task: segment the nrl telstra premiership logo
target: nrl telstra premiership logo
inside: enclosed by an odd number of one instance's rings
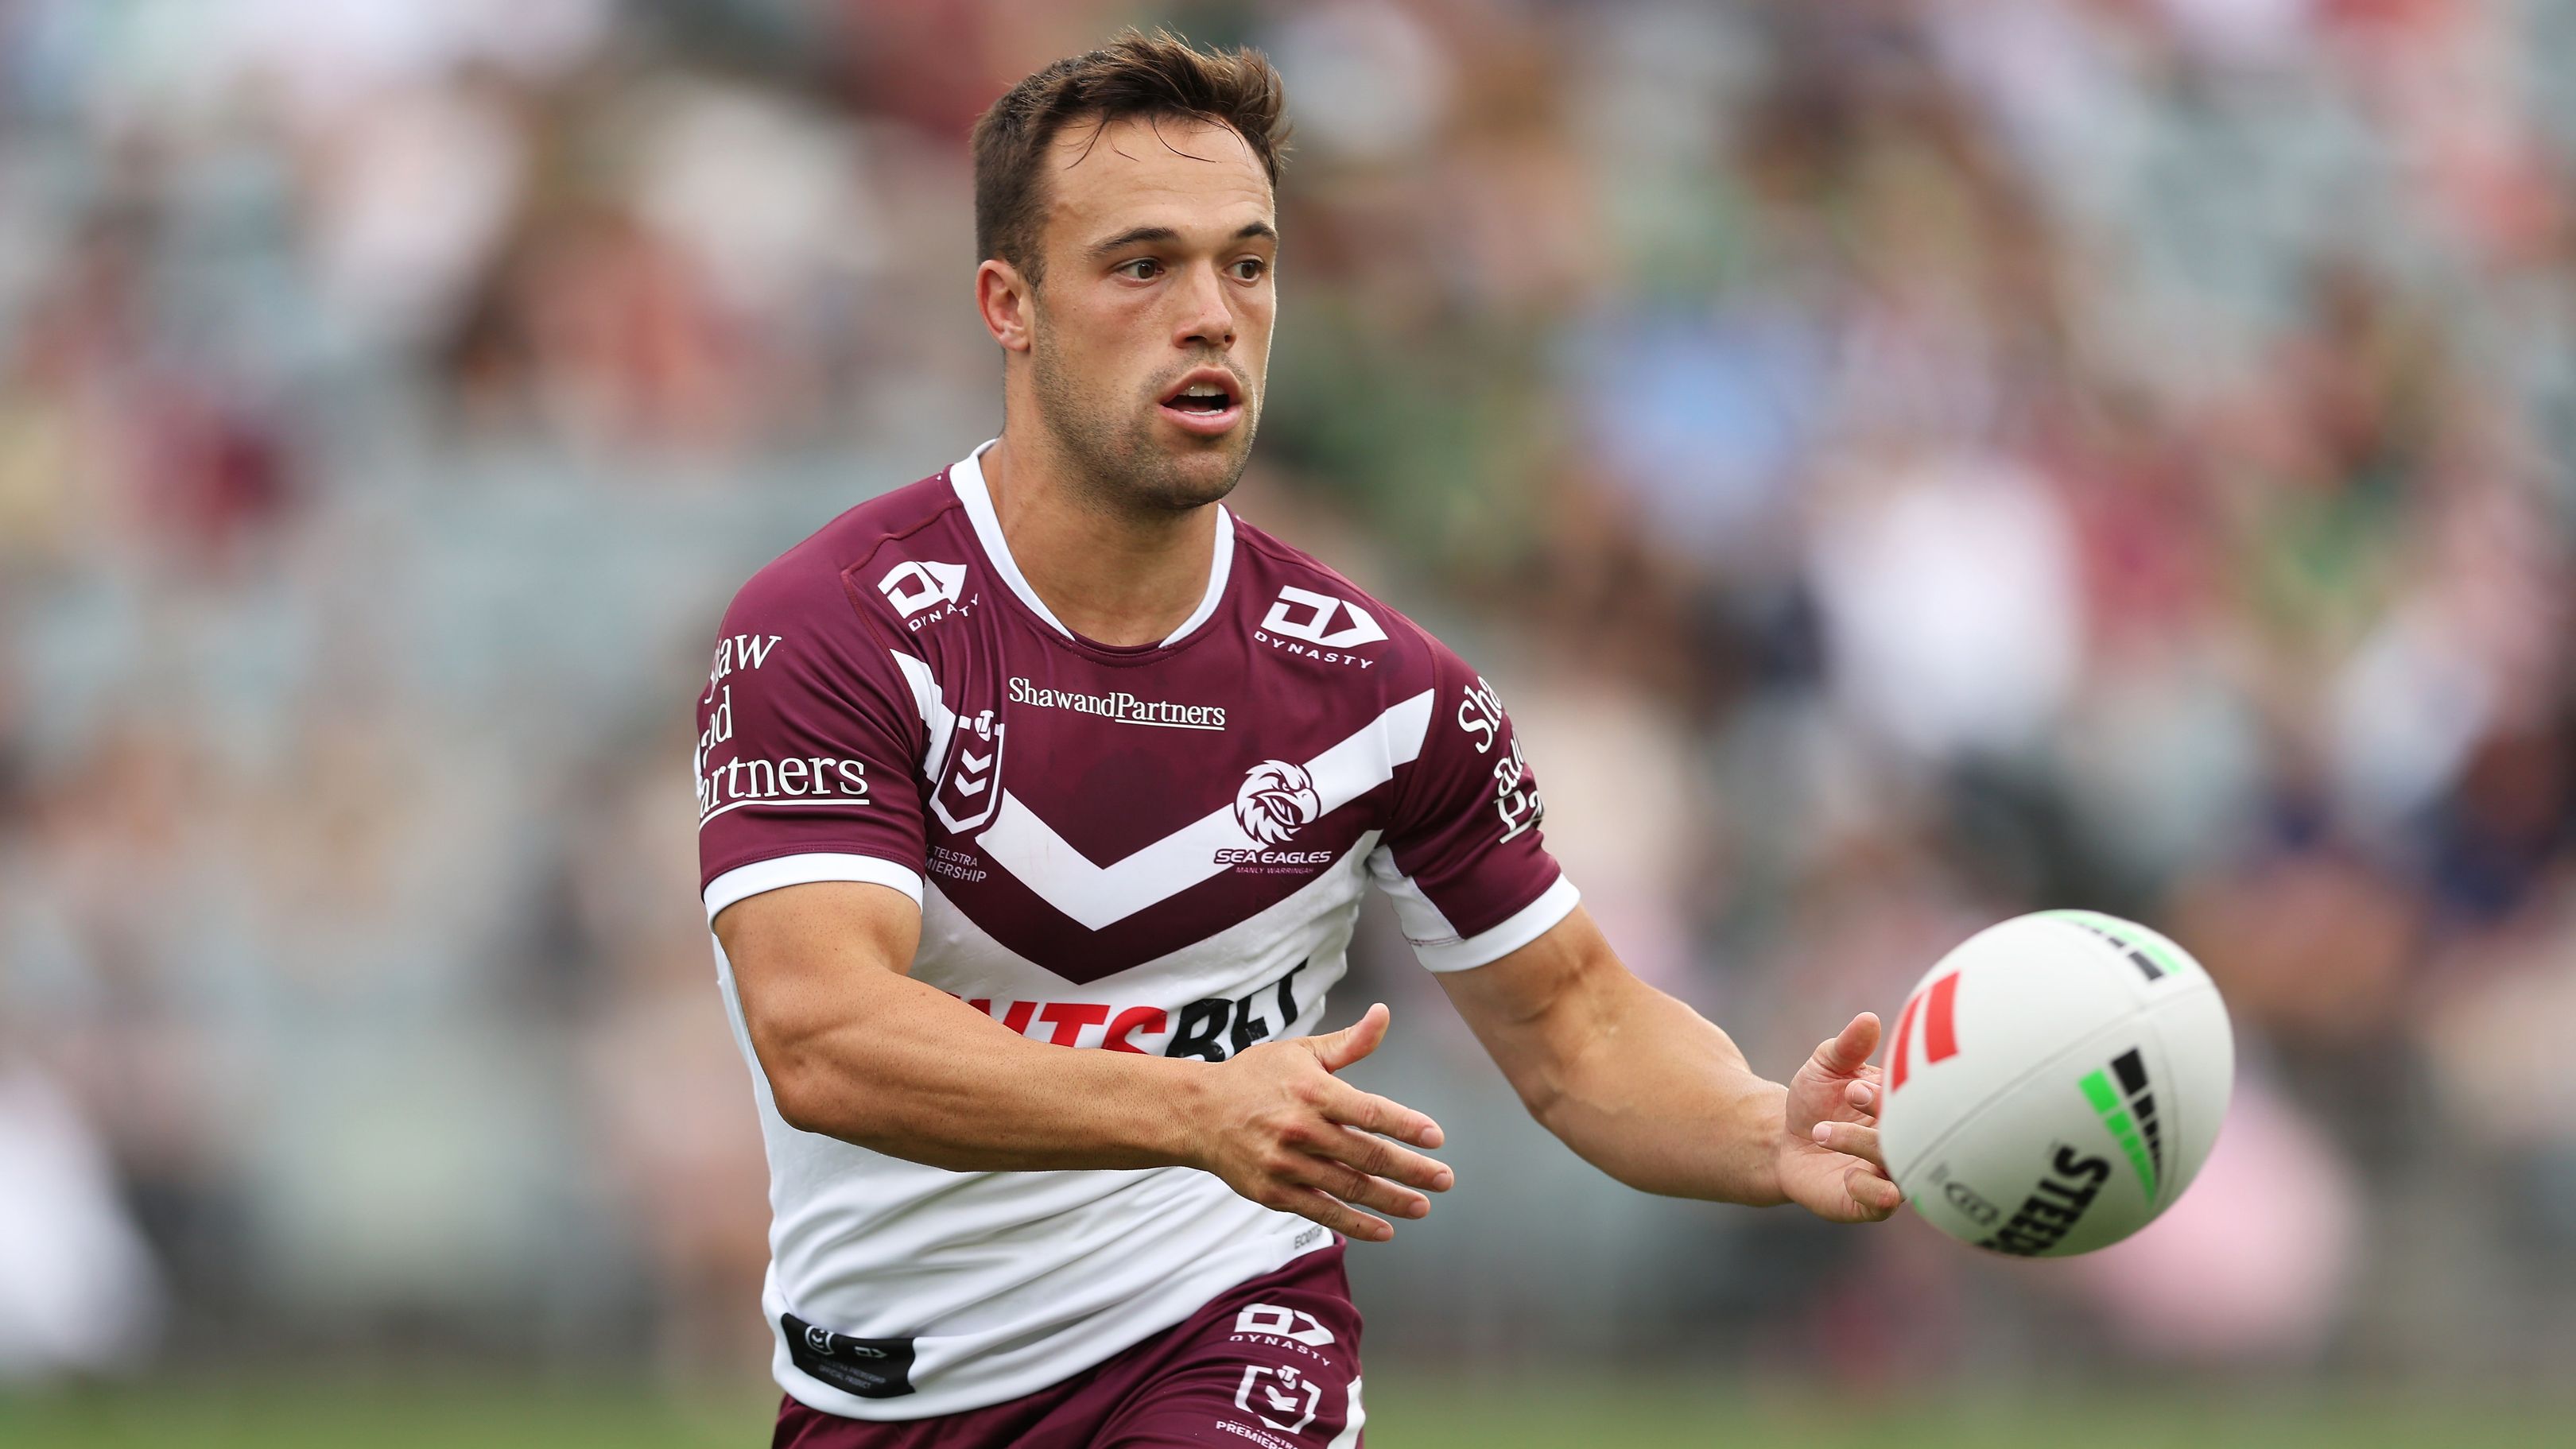
[[[1264,846],[1278,845],[1290,839],[1299,828],[1313,821],[1321,812],[1321,803],[1308,770],[1298,765],[1278,760],[1267,760],[1253,767],[1239,788],[1234,807],[1237,821],[1247,837]]]

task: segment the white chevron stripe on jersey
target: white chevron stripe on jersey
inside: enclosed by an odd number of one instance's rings
[[[1006,788],[992,823],[976,840],[985,855],[1058,911],[1090,929],[1098,931],[1231,868],[1215,859],[1217,851],[1263,848],[1242,830],[1231,802],[1107,867],[1097,865],[1079,852]],[[1391,780],[1394,771],[1418,757],[1430,720],[1434,694],[1427,690],[1384,710],[1377,719],[1305,763],[1324,815]]]
[[[965,965],[944,988],[963,998],[1043,999],[1079,1002],[1176,1001],[1241,994],[1265,987],[1294,966],[1307,965],[1295,992],[1303,1006],[1298,1022],[1280,1024],[1279,1036],[1300,1035],[1319,1022],[1323,995],[1342,979],[1357,906],[1369,879],[1363,862],[1381,838],[1370,830],[1339,859],[1288,896],[1217,933],[1089,983],[1075,985],[997,941],[942,892],[935,876],[926,880],[921,929],[923,945]]]
[[[888,650],[911,692],[918,712],[925,726],[929,742],[922,768],[925,780],[937,780],[956,724],[956,715],[945,702],[943,692],[927,662],[898,651]]]

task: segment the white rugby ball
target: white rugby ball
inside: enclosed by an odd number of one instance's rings
[[[2210,1152],[2231,1094],[2234,1054],[2226,1008],[2204,968],[2170,939],[2132,922],[2092,912],[2063,910],[2018,917],[1985,929],[1949,953],[1923,977],[1896,1016],[1886,1045],[1880,1127],[1884,1160],[1919,1215],[1963,1242],[2013,1256],[2062,1258],[2121,1241],[2152,1220],[2186,1189]]]

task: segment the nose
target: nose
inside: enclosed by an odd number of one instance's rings
[[[1226,283],[1211,265],[1190,268],[1186,285],[1180,291],[1181,312],[1174,337],[1174,344],[1183,348],[1202,347],[1228,351],[1237,336],[1237,321],[1226,290]]]

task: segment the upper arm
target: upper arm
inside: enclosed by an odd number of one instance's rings
[[[723,908],[712,925],[730,964],[747,1031],[775,1083],[798,1045],[851,1024],[864,1014],[871,987],[908,972],[919,939],[920,909],[900,891],[878,884],[835,881],[802,884],[758,894]]]
[[[1641,986],[1618,958],[1586,910],[1578,906],[1539,937],[1485,965],[1436,974],[1454,1006],[1533,1112],[1542,1113],[1560,1089],[1573,1063],[1590,1047],[1614,1039],[1618,1007],[1627,991]]]
[[[926,832],[916,774],[927,731],[902,668],[828,563],[791,554],[755,576],[729,607],[697,706],[696,776],[702,901],[728,963],[750,1042],[785,1114],[793,1121],[809,1047],[868,1017],[870,1001],[908,970],[918,940]]]

